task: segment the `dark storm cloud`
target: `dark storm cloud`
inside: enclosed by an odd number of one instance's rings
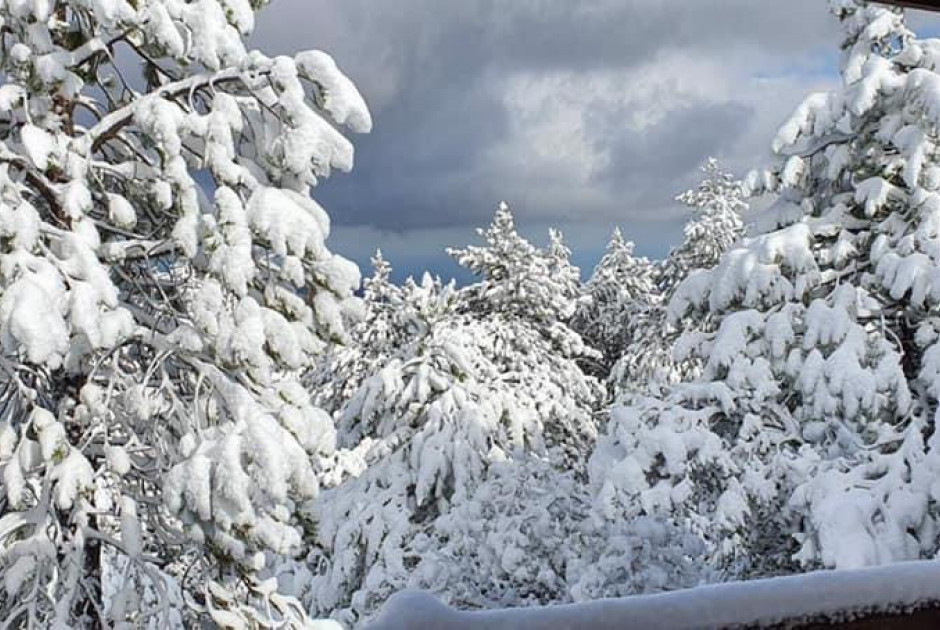
[[[838,30],[822,0],[394,0],[275,0],[260,16],[253,44],[273,54],[317,47],[330,52],[361,89],[374,112],[374,133],[356,138],[356,171],[326,181],[316,193],[337,224],[337,248],[365,263],[365,239],[407,259],[410,269],[425,260],[440,270],[442,239],[464,235],[457,243],[473,239],[471,227],[486,223],[500,198],[513,202],[521,227],[541,234],[546,223],[566,224],[574,241],[586,241],[620,224],[649,253],[660,255],[679,234],[681,212],[671,198],[695,181],[697,167],[708,155],[717,155],[738,171],[763,164],[775,128],[811,87],[823,87],[835,79]]]
[[[334,213],[338,222],[350,224],[370,224],[385,228],[438,227],[455,224],[455,218],[450,214],[454,206],[490,206],[493,193],[474,183],[471,174],[485,159],[485,150],[506,135],[506,113],[502,104],[479,77],[470,81],[444,75],[436,81],[433,90],[408,90],[382,110],[380,121],[371,134],[356,139],[357,158],[354,176],[337,178],[322,188],[321,197]]]

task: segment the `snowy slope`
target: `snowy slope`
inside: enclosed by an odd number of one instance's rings
[[[753,581],[712,585],[682,591],[553,607],[472,612],[460,612],[449,609],[427,593],[406,590],[391,598],[369,630],[414,630],[444,628],[448,630],[478,629],[497,630],[557,630],[588,628],[596,630],[668,628],[673,629],[710,628],[778,623],[782,621],[814,618],[843,619],[854,614],[912,609],[940,601],[940,561],[918,561],[860,570],[819,572]]]

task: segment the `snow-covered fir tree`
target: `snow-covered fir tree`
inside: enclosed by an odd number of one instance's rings
[[[703,362],[701,378],[677,385],[665,399],[640,401],[617,411],[593,461],[599,503],[612,514],[664,511],[708,524],[705,532],[724,566],[740,575],[794,569],[794,565],[846,568],[936,555],[938,536],[937,484],[940,438],[935,428],[940,368],[940,328],[932,313],[940,302],[940,171],[937,144],[940,104],[939,41],[918,39],[906,26],[899,11],[849,0],[830,3],[844,30],[841,88],[807,97],[780,131],[772,147],[781,158],[775,168],[751,178],[751,188],[764,188],[774,201],[754,232],[727,252],[713,269],[694,273],[680,284],[669,308],[675,322],[692,312],[709,317],[709,325],[682,336],[679,353]]]
[[[668,298],[675,287],[694,270],[713,268],[719,261],[721,256],[739,239],[744,235],[744,214],[748,208],[744,183],[722,168],[716,158],[709,158],[701,168],[704,177],[697,187],[678,195],[675,199],[690,208],[693,214],[684,227],[682,243],[671,251],[658,272],[657,279],[659,285]]]
[[[588,369],[601,376],[609,374],[611,368],[625,353],[626,348],[634,333],[637,315],[649,309],[657,300],[655,277],[656,266],[646,258],[634,255],[634,243],[625,240],[619,228],[615,228],[605,252],[584,287],[572,325],[587,343],[602,355],[601,361],[595,364],[588,363]]]
[[[367,377],[377,372],[383,362],[396,352],[411,336],[415,306],[411,301],[418,296],[413,292],[409,294],[391,282],[392,267],[379,249],[371,259],[373,274],[363,280],[362,308],[352,316],[347,324],[350,330],[349,343],[332,344],[318,361],[316,368],[306,375],[305,384],[317,406],[332,414],[337,413]],[[417,289],[412,281],[405,286]]]
[[[343,314],[354,305],[359,276],[356,266],[326,249],[330,220],[309,193],[333,169],[348,170],[353,164],[353,145],[337,130],[369,131],[371,118],[358,92],[327,55],[316,51],[272,58],[244,48],[261,1],[237,0],[29,0],[1,3],[0,106],[0,472],[3,480],[0,525],[0,622],[14,627],[172,627],[211,624],[228,627],[298,627],[308,622],[300,604],[280,593],[272,575],[279,558],[299,551],[301,529],[296,507],[317,493],[317,457],[333,452],[336,437],[329,417],[311,404],[298,376],[330,342],[344,339]]]
[[[698,186],[679,195],[676,199],[690,208],[694,212],[684,228],[684,239],[680,245],[672,249],[666,259],[653,265],[651,273],[651,287],[645,299],[625,313],[625,318],[619,323],[625,333],[608,375],[615,399],[621,400],[634,394],[661,393],[661,388],[696,375],[700,365],[696,360],[676,360],[673,349],[681,332],[696,328],[703,323],[698,316],[686,317],[679,321],[670,321],[667,313],[668,305],[679,283],[692,273],[714,267],[721,257],[744,233],[743,213],[747,210],[744,184],[722,169],[716,159],[710,157],[701,169],[705,176]]]
[[[537,426],[525,409],[516,409],[514,397],[498,388],[499,372],[480,350],[477,343],[491,334],[472,318],[457,313],[456,289],[426,275],[421,283],[410,281],[400,288],[403,308],[393,310],[394,327],[410,331],[402,344],[378,363],[376,371],[364,378],[337,415],[342,450],[339,457],[353,463],[346,465],[353,473],[308,505],[311,521],[317,523],[306,567],[294,567],[291,578],[299,593],[312,609],[354,625],[363,622],[390,595],[407,585],[411,569],[419,558],[410,548],[416,536],[433,525],[435,518],[466,499],[496,453],[525,447],[526,441],[538,439]]]
[[[479,374],[490,367],[461,336],[471,334],[449,324],[455,308],[454,289],[426,276],[422,283],[408,282],[401,292],[410,311],[393,310],[393,326],[404,328],[417,319],[404,343],[378,361],[374,372],[365,376],[336,415],[339,428],[340,457],[352,462],[346,466],[353,473],[306,506],[315,525],[307,565],[295,567],[293,579],[299,593],[313,610],[354,624],[375,610],[382,601],[404,585],[407,575],[404,550],[413,536],[452,501],[460,499],[481,469],[489,448],[490,433],[500,431],[498,406],[484,397],[477,383],[493,376]]]

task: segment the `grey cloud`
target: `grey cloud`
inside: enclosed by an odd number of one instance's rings
[[[647,129],[637,132],[617,134],[609,123],[605,127],[612,141],[613,160],[601,176],[601,181],[623,196],[637,190],[637,201],[647,204],[662,203],[664,196],[672,197],[694,183],[686,175],[697,177],[697,169],[709,155],[723,156],[739,137],[753,113],[753,109],[744,104],[732,102],[684,107]]]
[[[340,223],[371,224],[381,228],[436,227],[454,224],[458,218],[451,214],[461,206],[488,205],[489,196],[466,176],[475,170],[484,158],[483,152],[505,133],[505,112],[500,102],[494,98],[481,79],[470,84],[441,80],[432,94],[421,94],[428,103],[413,103],[414,94],[387,108],[372,134],[357,139],[357,164],[353,175],[339,177],[325,184],[320,192],[320,197]]]
[[[670,0],[588,0],[580,3],[563,0],[469,0],[457,3],[429,0],[279,0],[261,14],[254,42],[265,48],[281,52],[309,46],[324,47],[337,55],[343,65],[371,80],[388,70],[428,77],[438,72],[473,74],[486,67],[519,68],[589,68],[629,65],[655,56],[661,49],[682,46],[726,55],[750,48],[769,54],[789,54],[832,41],[837,29],[820,0]]]
[[[522,227],[572,221],[573,236],[605,234],[617,223],[639,241],[657,234],[652,250],[663,251],[662,234],[677,238],[681,211],[671,200],[674,194],[694,182],[699,162],[715,153],[739,170],[762,164],[775,127],[809,87],[832,81],[837,68],[837,26],[820,0],[453,0],[277,0],[261,13],[253,44],[273,54],[314,47],[328,50],[359,86],[374,111],[375,131],[357,139],[357,170],[324,182],[316,194],[334,218],[342,246],[373,236],[376,245],[394,242],[413,268],[423,259],[440,269],[442,242],[434,243],[429,236],[446,229],[472,237],[472,227],[486,223],[498,199],[513,201]],[[585,95],[581,119],[587,147],[610,160],[588,179],[564,170],[562,160],[539,160],[523,125],[539,125],[540,119],[513,120],[501,91],[512,76],[542,76],[567,72],[578,77],[603,70],[624,77],[676,53],[691,61],[707,61],[716,74],[715,83],[662,110],[662,118],[638,129],[624,123],[624,105]],[[680,90],[691,78],[678,72],[670,85]],[[353,255],[361,264],[366,259],[359,246]],[[655,111],[660,105],[655,99],[645,105]],[[937,23],[916,17],[922,27]],[[773,80],[772,90],[760,82]]]

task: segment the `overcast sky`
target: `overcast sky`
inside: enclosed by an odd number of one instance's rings
[[[486,225],[500,199],[511,203],[521,231],[535,242],[544,243],[548,225],[560,226],[575,252],[575,261],[589,272],[614,226],[620,226],[642,254],[660,258],[679,239],[685,212],[672,198],[697,181],[697,167],[712,154],[739,175],[770,162],[769,146],[776,129],[807,92],[832,86],[836,80],[839,35],[824,0],[276,0],[261,13],[253,44],[271,54],[316,48],[328,51],[358,85],[373,112],[374,132],[353,138],[357,149],[355,170],[323,182],[314,194],[334,218],[332,249],[356,260],[368,275],[370,252],[381,246],[401,277],[427,268],[448,278],[459,273],[442,248],[474,241],[474,227]],[[909,20],[921,31],[936,30],[937,20],[912,13]]]

